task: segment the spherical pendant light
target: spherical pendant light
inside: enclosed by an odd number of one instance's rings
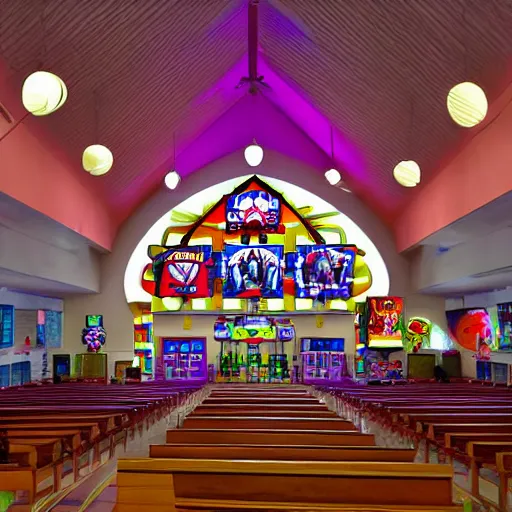
[[[245,159],[248,165],[252,167],[256,167],[260,165],[263,159],[264,153],[262,147],[260,146],[254,141],[252,145],[247,146],[244,152]]]
[[[22,102],[25,108],[31,113],[36,116],[43,116],[51,114],[61,107],[65,102],[67,98],[67,89],[63,81],[57,76],[52,73],[43,71],[39,71],[30,75],[25,81],[22,88]]]
[[[465,82],[455,85],[449,92],[447,98],[447,107],[450,115],[454,122],[463,127],[469,128],[478,125],[486,116],[488,108],[488,104],[486,96],[483,90],[477,85],[471,82]]]
[[[180,175],[174,170],[172,170],[166,175],[164,180],[166,187],[172,190],[176,189],[181,179]]]
[[[420,182],[421,178],[421,170],[419,166],[415,161],[410,160],[408,161],[402,161],[397,164],[394,169],[393,172],[394,177],[399,184],[405,187],[413,187],[417,186]]]
[[[110,150],[102,145],[96,144],[88,147],[83,151],[82,162],[83,168],[93,176],[100,176],[105,174],[112,168],[113,162],[113,156]]]
[[[341,175],[337,169],[332,168],[327,171],[326,171],[324,175],[326,179],[330,184],[334,186],[338,184],[341,180]]]

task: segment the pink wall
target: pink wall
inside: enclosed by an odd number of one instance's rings
[[[512,87],[510,87],[488,113],[489,121],[466,147],[428,183],[421,189],[411,202],[403,211],[394,226],[397,248],[400,252],[413,246],[431,234],[447,226],[460,218],[481,207],[512,189]]]
[[[81,168],[81,162],[72,162],[60,147],[50,139],[43,126],[48,122],[45,118],[34,118],[30,116],[26,118],[0,142],[0,191],[35,209],[77,232],[106,250],[111,250],[115,234],[115,228],[108,208],[96,190],[92,179]],[[0,100],[9,110],[16,122],[25,114],[18,96],[9,86],[9,82],[0,82]],[[8,76],[0,61],[0,77]]]

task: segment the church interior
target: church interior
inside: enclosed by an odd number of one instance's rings
[[[492,512],[512,511],[512,146],[512,4],[510,0],[152,0],[0,0],[0,512],[184,512],[191,511]]]

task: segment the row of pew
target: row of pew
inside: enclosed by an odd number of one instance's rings
[[[157,422],[163,420],[199,390],[198,386],[171,387],[167,384],[143,384],[130,386],[86,384],[71,384],[53,385],[49,384],[35,387],[9,388],[0,391],[0,490],[15,493],[17,502],[26,504],[24,508],[29,510],[36,504],[75,484],[103,463],[124,451],[129,440],[141,435]]]
[[[496,471],[499,477],[499,509],[504,511],[512,509],[509,503],[509,479],[512,475],[512,392],[508,388],[490,387],[468,383],[434,384],[430,383],[401,386],[353,386],[321,388],[321,391],[328,393],[335,398],[338,412],[353,418],[358,424],[363,418],[377,420],[381,427],[397,430],[415,439],[417,444],[424,443],[424,462],[428,462],[433,451],[447,462],[458,461],[469,468],[472,495],[485,502],[489,500],[481,491],[480,471],[483,467]]]
[[[149,512],[177,511],[308,510],[403,512],[455,512],[463,509],[453,503],[452,490],[453,469],[447,465],[415,463],[416,449],[394,449],[376,446],[374,435],[360,433],[351,421],[341,418],[305,388],[296,386],[224,385],[213,388],[209,396],[184,418],[179,428],[167,430],[165,444],[150,445],[148,458],[118,459],[116,512],[133,512],[143,509]]]

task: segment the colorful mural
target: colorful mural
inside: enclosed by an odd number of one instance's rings
[[[432,323],[427,319],[419,317],[411,317],[408,322],[404,331],[403,345],[406,352],[417,352],[422,348],[430,348],[430,338],[432,327]]]
[[[512,350],[512,303],[507,303],[497,304],[497,317],[498,327],[497,331],[498,347],[501,350]]]
[[[340,225],[332,223],[331,218],[341,214],[332,210],[314,214],[314,206],[295,208],[283,195],[257,176],[252,176],[224,195],[215,203],[204,206],[200,213],[178,209],[172,210],[170,226],[164,230],[160,245],[149,244],[148,255],[151,261],[140,270],[140,286],[150,297],[151,312],[208,310],[213,311],[231,310],[250,311],[250,301],[258,300],[258,311],[328,310],[332,309],[354,311],[356,299],[366,294],[374,283],[374,277],[366,259],[366,252],[355,245],[347,245],[346,233]],[[338,239],[338,245],[327,245],[326,240]],[[146,300],[137,302],[143,306]],[[301,301],[299,308],[295,301]]]
[[[367,311],[368,319],[367,326],[368,346],[372,348],[383,348],[402,347],[403,315],[403,299],[398,297],[370,297],[367,301]]]
[[[475,308],[471,309],[466,309],[447,311],[446,314],[448,325],[450,335],[455,342],[465,349],[475,352],[487,352],[487,348],[492,351],[496,349],[492,322],[488,311],[484,308]]]

